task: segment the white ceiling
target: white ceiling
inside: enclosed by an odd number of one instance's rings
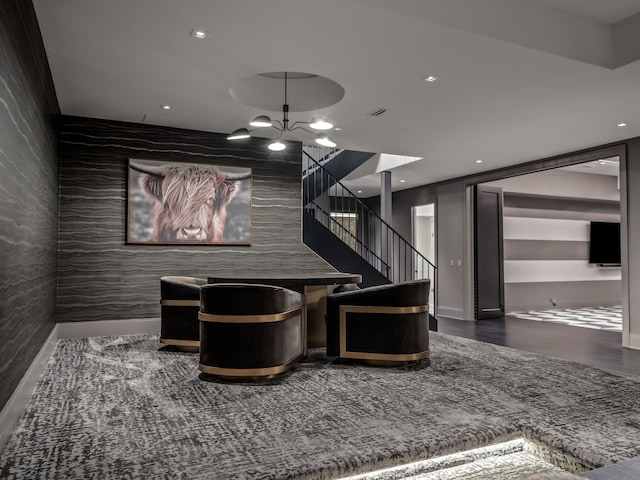
[[[315,73],[335,81],[345,89],[344,98],[334,105],[317,111],[291,115],[292,119],[308,120],[313,114],[322,114],[343,128],[331,133],[341,148],[422,157],[419,161],[393,168],[394,189],[402,189],[551,156],[640,135],[640,0],[180,0],[34,0],[62,112],[68,114],[226,133],[247,125],[249,119],[263,112],[235,101],[229,91],[240,80],[263,72],[288,71]],[[374,164],[362,166],[348,184],[368,197],[380,189]],[[208,39],[198,40],[189,36],[194,28],[210,32]],[[290,138],[310,143],[313,138],[303,132]],[[366,115],[377,108],[389,109],[380,118]],[[436,75],[439,81],[429,84],[420,80],[427,75]],[[173,108],[167,112],[160,108],[165,103]],[[266,112],[278,119],[279,112]],[[628,127],[616,127],[623,120]]]
[[[597,21],[611,24],[616,23],[634,15],[640,11],[637,0],[618,0],[614,1],[604,0],[537,0],[541,3],[563,10],[567,12],[584,16]]]
[[[617,156],[605,159],[601,159],[597,161],[587,162],[575,165],[568,166],[560,168],[560,170],[571,171],[575,172],[600,175],[613,176],[618,177],[620,173],[619,159]]]

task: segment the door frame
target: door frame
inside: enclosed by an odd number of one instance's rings
[[[474,214],[473,187],[479,184],[571,165],[579,164],[615,156],[619,156],[620,168],[620,200],[622,275],[622,322],[623,326],[622,341],[622,346],[629,346],[630,340],[629,311],[630,307],[629,272],[628,264],[629,260],[628,231],[628,199],[626,174],[627,166],[627,147],[625,143],[618,143],[610,145],[579,152],[526,163],[494,170],[470,176],[464,180],[465,190],[465,258],[464,313],[464,320],[475,320],[475,273],[474,269],[475,261],[473,236],[474,228]]]

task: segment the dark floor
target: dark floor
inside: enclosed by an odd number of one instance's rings
[[[500,319],[484,320],[473,322],[439,317],[437,331],[444,333],[510,347],[521,350],[538,353],[548,356],[572,361],[600,368],[640,375],[640,351],[621,347],[622,333],[569,326],[560,324],[507,317]]]

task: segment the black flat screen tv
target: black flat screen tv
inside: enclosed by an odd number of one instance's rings
[[[589,258],[589,263],[604,265],[620,265],[621,261],[620,234],[620,223],[606,222],[590,222],[590,229]]]

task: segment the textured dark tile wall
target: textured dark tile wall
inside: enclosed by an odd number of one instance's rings
[[[59,109],[38,25],[31,1],[23,0],[1,0],[0,5],[0,409],[4,405],[55,325],[58,200],[58,172],[56,130],[55,124]]]
[[[323,272],[333,269],[301,242],[301,144],[292,142],[286,152],[270,153],[264,140],[254,139],[239,144],[228,142],[224,135],[156,126],[63,116],[60,137],[61,188],[58,287],[58,322],[159,317],[159,278],[163,275],[189,275],[205,277],[209,274],[237,272]],[[127,169],[128,158],[199,162],[252,168],[252,246],[126,245]]]

